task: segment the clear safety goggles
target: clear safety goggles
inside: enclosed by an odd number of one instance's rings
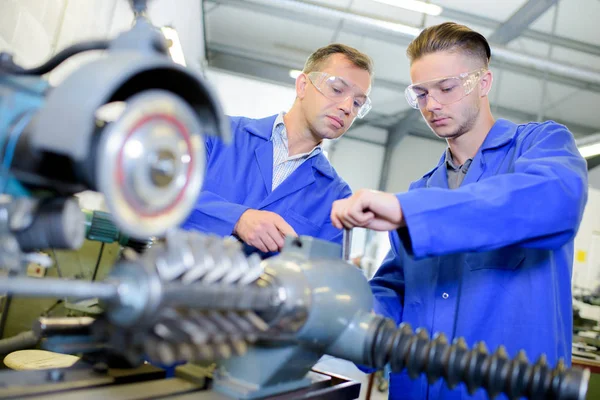
[[[410,106],[416,109],[427,107],[428,97],[433,98],[436,102],[442,105],[448,105],[459,101],[471,93],[480,79],[487,69],[482,68],[477,70],[463,73],[457,76],[441,78],[411,85],[405,89],[405,96]]]
[[[323,72],[315,72],[307,73],[308,78],[319,92],[329,99],[339,102],[343,102],[352,97],[353,101],[352,106],[352,113],[359,118],[363,118],[370,111],[372,107],[370,98],[354,85],[347,82],[342,78]]]

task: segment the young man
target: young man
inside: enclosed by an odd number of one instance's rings
[[[587,168],[568,129],[552,121],[519,125],[492,117],[488,96],[492,83],[492,72],[488,69],[490,46],[482,35],[456,23],[445,23],[424,30],[409,46],[407,53],[411,63],[411,84],[406,91],[407,102],[420,110],[424,119],[437,136],[446,139],[448,148],[436,167],[412,184],[407,193],[394,194],[362,190],[347,199],[334,202],[331,215],[334,226],[340,228],[357,226],[390,231],[392,250],[371,282],[376,302],[375,311],[400,322],[410,323],[413,328],[424,327],[431,333],[442,332],[452,339],[464,336],[469,346],[484,340],[490,353],[503,344],[511,358],[522,348],[533,363],[544,352],[550,365],[555,365],[561,357],[568,365],[571,359],[572,321],[571,279],[574,241],[587,198]],[[391,375],[390,398],[415,399],[469,399],[464,385],[452,391],[441,381],[429,386],[424,378],[412,380],[404,373]],[[482,390],[474,398],[487,398]]]
[[[352,192],[346,182],[339,177],[323,153],[321,146],[323,139],[334,139],[344,135],[356,117],[363,118],[372,106],[368,95],[371,89],[372,61],[368,56],[351,47],[339,44],[333,44],[319,49],[308,58],[303,71],[296,81],[296,100],[288,112],[258,120],[240,117],[230,118],[234,142],[228,146],[212,138],[206,139],[207,169],[203,188],[195,209],[183,227],[218,234],[222,236],[235,235],[245,243],[264,252],[274,252],[282,249],[285,235],[306,235],[341,243],[342,231],[332,226],[329,216],[331,205],[335,200],[348,197]]]

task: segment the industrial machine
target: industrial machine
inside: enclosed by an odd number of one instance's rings
[[[0,183],[4,197],[0,206],[0,266],[11,272],[0,280],[0,292],[14,296],[100,298],[103,312],[96,318],[40,318],[25,341],[51,351],[82,355],[82,362],[67,370],[0,372],[0,398],[43,398],[64,397],[157,398],[290,398],[357,397],[356,384],[310,370],[324,353],[378,370],[388,364],[395,373],[406,369],[413,378],[424,374],[431,383],[442,378],[451,388],[462,383],[472,392],[482,387],[492,397],[502,392],[511,398],[585,399],[589,371],[548,365],[543,357],[531,364],[523,352],[511,360],[501,347],[490,355],[482,342],[470,349],[462,339],[450,343],[442,333],[432,339],[427,331],[400,325],[372,313],[373,297],[363,273],[342,260],[340,247],[307,237],[289,238],[282,254],[265,260],[244,254],[239,242],[177,229],[192,209],[202,184],[204,165],[203,135],[214,135],[229,141],[228,125],[217,100],[202,78],[168,59],[164,38],[141,16],[132,29],[113,40],[78,44],[59,53],[44,65],[28,71],[19,67],[4,53],[0,58]],[[104,281],[24,278],[23,265],[33,260],[44,262],[34,250],[50,248],[77,249],[87,235],[106,241],[157,238],[148,250],[124,254]],[[50,87],[40,76],[73,54],[92,49],[106,49],[105,56],[80,68],[57,87]],[[71,196],[88,188],[104,193],[111,215],[85,215]],[[177,378],[165,379],[146,363],[157,365],[191,364],[179,366]],[[201,382],[193,372],[198,365],[211,366]],[[0,349],[17,348],[24,341],[1,342]],[[135,14],[143,16],[144,1],[133,1]],[[137,390],[149,390],[147,396],[130,394]]]

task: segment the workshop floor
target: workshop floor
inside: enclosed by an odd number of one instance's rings
[[[361,371],[351,362],[328,356],[324,356],[315,366],[315,368],[328,372],[346,377],[353,380],[360,381],[361,383],[361,391],[359,399],[363,400],[366,399],[366,392],[368,385],[368,376]],[[374,387],[371,394],[371,400],[383,400],[388,398],[387,392],[383,393],[378,391],[376,387]]]

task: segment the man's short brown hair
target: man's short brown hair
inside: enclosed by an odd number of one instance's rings
[[[307,73],[320,70],[327,61],[330,56],[336,54],[342,54],[358,68],[368,71],[371,76],[373,75],[373,60],[367,55],[352,47],[343,44],[335,43],[318,49],[310,55],[305,64],[303,72]]]
[[[470,56],[475,57],[480,59],[485,67],[489,66],[491,55],[490,47],[484,36],[466,26],[451,22],[448,22],[427,28],[420,33],[418,37],[411,42],[407,50],[407,55],[411,64],[423,56],[440,51],[460,51]]]

